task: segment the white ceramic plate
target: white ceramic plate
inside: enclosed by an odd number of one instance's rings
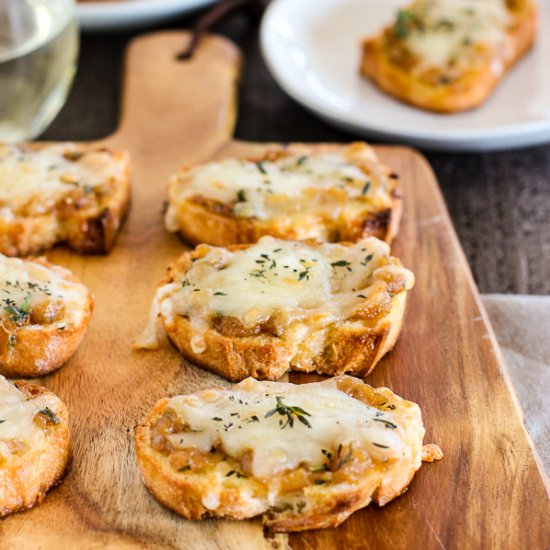
[[[450,115],[433,114],[401,103],[380,91],[358,73],[361,38],[375,33],[391,21],[399,7],[407,4],[409,0],[274,0],[262,20],[261,42],[264,58],[276,80],[288,94],[321,117],[341,128],[368,137],[409,143],[426,149],[454,151],[482,151],[526,146],[550,141],[550,0],[540,0],[540,26],[536,47],[509,72],[489,100],[476,110],[465,113]]]
[[[151,26],[168,20],[173,17],[212,3],[216,0],[116,0],[111,2],[87,2],[77,3],[77,11],[81,27],[84,31],[102,31],[127,30]]]

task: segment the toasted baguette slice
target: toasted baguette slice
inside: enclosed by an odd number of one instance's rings
[[[375,389],[352,377],[341,376],[320,382],[301,385],[255,381],[252,377],[229,389],[213,389],[196,394],[161,400],[137,429],[135,437],[137,459],[145,484],[159,501],[190,520],[211,516],[241,519],[262,515],[265,526],[272,531],[295,531],[337,526],[355,511],[374,501],[381,507],[405,491],[422,460],[424,429],[418,405],[400,398],[386,388]],[[441,451],[432,445],[427,454],[429,460],[441,458]]]
[[[407,7],[399,11],[395,23],[386,28],[380,35],[364,40],[360,72],[371,79],[385,91],[403,101],[428,110],[449,113],[471,109],[484,102],[512,65],[524,55],[534,42],[536,32],[537,10],[533,0],[416,0]]]
[[[190,360],[233,381],[238,381],[250,376],[260,379],[277,380],[289,369],[331,375],[350,373],[360,376],[366,375],[395,343],[401,328],[407,292],[414,285],[414,276],[395,258],[389,256],[389,245],[373,237],[351,244],[287,241],[264,237],[256,244],[217,248],[201,245],[191,252],[186,252],[168,269],[168,276],[157,292],[148,329],[138,343],[139,347],[154,348],[157,344],[154,328],[155,318],[160,314],[166,333],[179,350]]]
[[[48,489],[58,482],[65,470],[70,457],[70,444],[67,409],[59,398],[44,388],[22,381],[10,382],[0,375],[0,517],[18,511],[27,509],[42,501]]]
[[[103,148],[92,148],[67,143],[50,145],[0,145],[0,252],[10,256],[20,256],[38,253],[64,241],[78,253],[106,253],[111,249],[128,206],[130,193],[130,171],[128,154],[124,152],[111,152]]]
[[[252,159],[227,159],[184,169],[172,178],[169,185],[169,204],[166,216],[166,225],[169,231],[179,231],[184,239],[193,244],[206,243],[219,246],[256,242],[261,236],[270,235],[278,238],[299,240],[313,238],[329,242],[356,241],[367,236],[375,236],[390,243],[397,232],[401,211],[400,193],[397,184],[397,175],[381,164],[372,148],[364,143],[355,143],[348,146],[292,146],[285,149],[274,150],[261,157]]]
[[[16,376],[31,377],[44,375],[60,367],[72,356],[83,337],[93,311],[93,298],[88,289],[67,269],[50,264],[43,258],[28,260],[7,257],[0,254],[0,374],[12,377]]]

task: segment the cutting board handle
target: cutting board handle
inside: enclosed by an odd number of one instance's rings
[[[236,118],[237,86],[241,62],[240,53],[236,46],[226,39],[215,35],[208,35],[203,38],[194,56],[188,60],[178,60],[177,56],[191,39],[191,32],[169,31],[143,35],[134,40],[128,48],[123,84],[122,114],[119,128],[110,140],[133,148],[146,147],[149,155],[156,152],[155,157],[162,161],[162,151],[172,149],[169,144],[177,143],[181,147],[183,158],[187,148],[193,149],[195,157],[207,158],[231,138]]]

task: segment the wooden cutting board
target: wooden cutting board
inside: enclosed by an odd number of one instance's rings
[[[97,307],[90,328],[76,356],[61,371],[39,380],[66,401],[70,412],[74,458],[65,480],[36,508],[0,521],[0,549],[35,548],[47,549],[107,548],[253,549],[291,546],[295,549],[410,548],[506,548],[541,549],[550,546],[550,507],[545,487],[507,381],[498,347],[430,167],[421,155],[404,147],[376,147],[378,154],[401,176],[405,207],[401,230],[393,250],[416,274],[416,287],[412,292],[400,342],[367,379],[370,384],[389,386],[398,394],[421,405],[427,430],[425,442],[437,442],[446,453],[443,461],[422,466],[406,494],[383,508],[373,506],[358,512],[337,529],[265,538],[259,521],[185,521],[158,504],[143,487],[134,459],[133,429],[159,398],[226,382],[186,362],[166,341],[158,351],[134,351],[130,345],[145,325],[154,290],[166,267],[184,248],[183,242],[163,229],[162,208],[168,176],[181,165],[224,155],[256,154],[268,146],[231,140],[235,120],[236,90],[240,60],[235,46],[218,36],[204,39],[193,61],[177,62],[174,57],[190,37],[184,33],[164,33],[143,36],[132,43],[128,53],[120,129],[101,144],[131,150],[134,168],[132,209],[114,249],[108,257],[82,257],[59,248],[47,256],[73,270],[93,291]],[[306,381],[308,376],[290,375],[292,381]]]

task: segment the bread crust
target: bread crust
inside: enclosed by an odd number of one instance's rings
[[[515,63],[522,58],[534,43],[537,24],[537,7],[531,0],[521,1],[527,5],[525,10],[515,17],[515,22],[507,33],[506,46],[487,59],[481,66],[471,69],[452,82],[436,84],[424,81],[413,74],[410,70],[393,62],[390,57],[392,27],[388,27],[379,35],[365,39],[362,43],[362,56],[360,66],[360,73],[371,80],[387,93],[402,101],[427,110],[442,113],[452,113],[470,110],[477,107],[487,100],[495,88]],[[502,71],[492,70],[495,63],[502,63]]]
[[[392,297],[392,311],[374,331],[366,325],[353,326],[343,323],[328,330],[322,330],[310,336],[307,342],[301,343],[297,349],[290,343],[279,338],[263,335],[240,338],[225,336],[210,328],[205,334],[206,350],[202,353],[195,353],[191,347],[192,331],[191,324],[187,318],[176,316],[172,323],[164,319],[166,332],[170,340],[188,360],[233,382],[238,382],[249,376],[262,380],[278,380],[288,371],[313,372],[330,376],[349,374],[360,377],[367,376],[386,353],[392,350],[400,333],[405,311],[406,295],[403,293]],[[324,341],[321,353],[312,352],[308,347],[308,342],[320,340]]]
[[[38,324],[26,325],[19,327],[7,326],[0,321],[0,374],[9,377],[29,377],[44,376],[59,368],[69,360],[78,347],[85,333],[93,312],[93,296],[88,290],[86,300],[80,323],[67,325],[62,328],[47,324],[43,325]],[[38,258],[33,260],[29,260],[51,269],[59,274],[66,280],[82,286],[81,281],[69,271],[65,269],[50,263],[44,258]]]
[[[262,380],[277,380],[288,370],[317,373],[332,376],[351,374],[358,376],[367,376],[385,354],[393,348],[400,333],[405,313],[407,288],[392,293],[387,286],[383,292],[384,296],[391,301],[391,307],[373,324],[372,319],[355,319],[340,321],[310,332],[307,338],[297,344],[274,335],[262,334],[242,337],[222,334],[214,327],[208,328],[204,334],[205,348],[202,353],[195,352],[192,345],[193,329],[189,317],[176,315],[169,318],[161,312],[161,316],[166,333],[173,344],[188,360],[222,376],[233,382],[238,382],[249,376]],[[210,248],[207,244],[192,251],[184,252],[168,270],[168,277],[162,281],[160,286],[175,281],[181,281],[196,258],[204,257]],[[254,245],[234,245],[226,248],[230,251],[245,250]],[[321,246],[318,241],[306,241],[313,246]],[[401,267],[400,262],[394,258],[394,262]],[[349,247],[352,243],[339,243]]]
[[[26,395],[28,400],[44,395],[50,395],[56,404],[55,413],[60,423],[48,427],[47,436],[42,445],[28,450],[19,455],[11,455],[2,463],[0,457],[0,517],[16,512],[31,508],[43,500],[47,491],[59,482],[65,471],[71,457],[70,436],[68,422],[68,413],[65,405],[58,397],[44,388],[21,380],[13,382],[16,387]]]
[[[131,172],[128,152],[112,152],[104,148],[92,148],[67,144],[67,154],[79,155],[94,152],[106,153],[112,156],[112,161],[124,165],[123,177],[103,183],[101,192],[93,193],[93,201],[82,203],[78,196],[70,194],[63,195],[53,208],[46,208],[44,213],[15,213],[8,218],[0,217],[0,253],[10,256],[24,256],[37,254],[49,249],[60,243],[64,243],[79,254],[104,254],[110,252],[130,205],[130,184]],[[19,146],[25,151],[32,152],[42,151],[52,146],[48,144],[27,144]]]
[[[376,162],[388,185],[389,204],[381,208],[365,207],[358,212],[333,218],[320,218],[317,213],[305,211],[298,216],[282,215],[264,220],[253,217],[238,217],[233,214],[232,206],[205,200],[201,197],[192,197],[179,201],[172,190],[177,183],[177,178],[172,180],[169,187],[169,202],[172,208],[180,235],[187,242],[193,245],[206,243],[217,246],[225,246],[255,242],[266,235],[288,240],[301,240],[313,238],[329,242],[354,242],[368,236],[374,236],[389,243],[397,236],[402,210],[401,192],[397,182],[397,175],[377,160],[371,148],[363,143],[354,143],[347,147],[349,162],[361,167],[363,162]],[[279,150],[273,150],[260,157],[239,159],[258,163],[291,155],[312,155],[346,150],[345,146],[329,145],[312,146],[295,144]]]
[[[222,517],[234,519],[250,518],[261,514],[264,525],[268,530],[276,532],[289,532],[338,526],[355,511],[374,501],[381,507],[405,491],[421,463],[423,427],[411,419],[420,419],[420,413],[414,404],[401,399],[386,388],[375,389],[354,378],[342,376],[323,382],[335,386],[354,398],[375,407],[388,406],[411,421],[407,429],[407,442],[415,448],[410,459],[400,459],[374,466],[369,472],[352,481],[308,485],[294,493],[278,495],[275,502],[268,503],[268,488],[259,480],[249,475],[230,484],[215,481],[214,469],[224,462],[229,462],[228,469],[239,463],[218,450],[219,463],[207,472],[179,471],[170,463],[170,454],[155,449],[151,444],[155,424],[164,414],[168,399],[160,400],[147,417],[135,430],[136,457],[145,485],[160,502],[188,519],[196,520],[208,517]],[[217,507],[212,509],[205,506],[204,501],[213,495],[216,499]]]

